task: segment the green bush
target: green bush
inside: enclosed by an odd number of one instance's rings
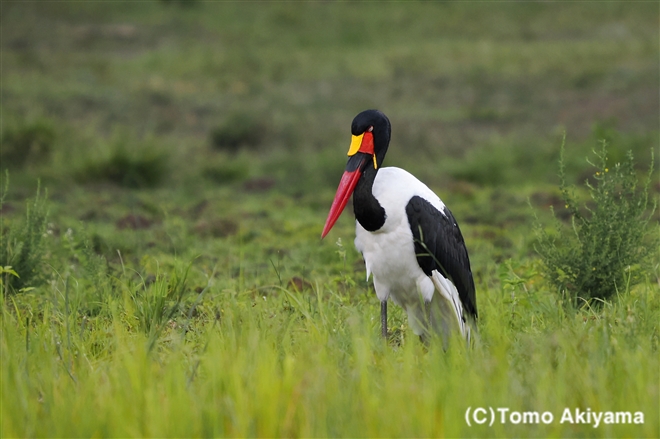
[[[148,142],[137,143],[120,135],[115,138],[109,146],[109,153],[91,158],[76,172],[77,180],[84,182],[109,182],[123,187],[134,188],[154,187],[159,185],[164,179],[168,171],[168,156],[163,152],[158,150]]]
[[[48,119],[37,119],[30,122],[23,121],[18,123],[9,123],[5,128],[1,139],[0,160],[2,168],[18,168],[23,166],[29,161],[40,161],[47,157],[51,152],[56,137],[54,125]]]
[[[556,220],[555,233],[548,233],[536,220],[536,231],[538,242],[536,249],[542,258],[547,276],[570,304],[578,305],[580,301],[607,300],[619,293],[627,292],[631,286],[642,280],[649,261],[657,249],[657,237],[648,233],[648,223],[655,208],[655,203],[649,210],[648,193],[653,168],[650,164],[648,177],[643,188],[639,189],[632,152],[628,152],[626,159],[610,168],[607,164],[607,142],[602,141],[600,150],[594,150],[597,162],[591,163],[596,169],[592,179],[585,182],[591,201],[581,208],[576,198],[574,189],[566,186],[562,145],[559,163],[560,189],[562,198],[571,220],[570,228]]]
[[[261,145],[266,135],[267,128],[260,114],[254,114],[246,112],[237,112],[229,115],[222,124],[211,130],[210,135],[211,144],[214,149],[235,152],[244,147],[251,148],[255,148]]]
[[[46,196],[41,194],[39,186],[34,200],[28,201],[25,219],[22,224],[6,224],[4,220],[0,223],[0,265],[3,278],[0,283],[4,293],[18,292],[27,287],[36,285],[43,281],[45,276],[40,267],[46,251],[45,243],[48,215],[48,211],[46,207]],[[0,202],[1,209],[7,190],[8,181],[7,177]]]

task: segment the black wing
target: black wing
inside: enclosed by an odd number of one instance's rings
[[[474,283],[467,251],[463,238],[457,223],[450,211],[445,206],[444,214],[422,197],[414,196],[410,200],[405,208],[415,243],[415,251],[419,267],[430,277],[433,270],[437,270],[455,285],[464,309],[468,315],[477,318],[477,312]]]

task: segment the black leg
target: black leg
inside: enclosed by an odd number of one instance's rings
[[[387,301],[385,301],[387,300],[381,301],[381,316],[382,336],[386,339],[388,334],[387,331]]]

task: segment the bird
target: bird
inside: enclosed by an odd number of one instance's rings
[[[342,176],[321,235],[322,239],[330,232],[352,195],[356,226],[355,246],[365,261],[367,283],[372,276],[375,291],[381,305],[381,335],[387,339],[387,304],[389,299],[406,311],[410,328],[426,343],[439,335],[446,350],[451,336],[458,333],[469,343],[478,318],[475,287],[468,253],[462,233],[454,216],[441,200],[430,188],[402,168],[382,166],[391,138],[391,122],[381,111],[371,109],[360,112],[353,120],[351,126],[352,134],[345,171]]]

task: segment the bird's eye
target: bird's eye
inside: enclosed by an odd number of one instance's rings
[[[367,132],[372,132],[373,130],[373,126],[370,126],[367,130]]]

